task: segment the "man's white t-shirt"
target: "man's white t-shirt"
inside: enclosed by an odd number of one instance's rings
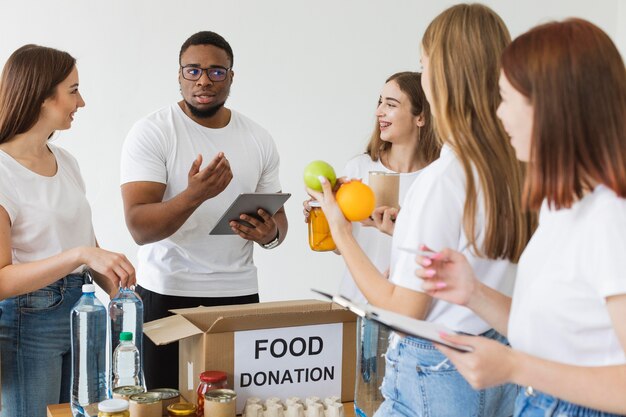
[[[219,218],[240,193],[263,192],[277,192],[281,190],[279,178],[279,156],[270,134],[256,123],[239,113],[231,110],[231,119],[226,127],[218,129],[206,128],[189,118],[177,103],[153,113],[136,123],[129,132],[123,147],[121,165],[121,184],[139,181],[159,182],[166,185],[163,201],[169,200],[187,188],[189,169],[199,153],[203,158],[202,170],[220,151],[226,155],[233,173],[233,179],[222,193],[204,202],[173,235],[163,240],[141,246],[138,252],[137,282],[149,290],[165,295],[203,297],[230,297],[258,293],[257,272],[253,260],[253,243],[236,235],[220,236],[208,235]]]
[[[466,196],[466,183],[465,176],[461,163],[449,147],[443,146],[440,158],[423,169],[410,188],[397,218],[393,238],[391,260],[391,281],[397,285],[421,292],[422,280],[414,274],[419,265],[415,261],[416,254],[398,249],[405,248],[417,250],[420,244],[425,244],[437,252],[447,247],[459,251],[465,255],[479,279],[488,286],[506,294],[511,294],[516,269],[516,265],[507,260],[493,260],[476,256],[470,248],[463,226],[463,215]],[[491,327],[466,307],[451,304],[434,298],[425,320],[442,324],[454,330],[474,334],[482,334]],[[476,231],[478,238],[477,242],[479,249],[483,246],[485,227],[485,213],[483,193],[477,180],[477,198]]]
[[[613,326],[606,304],[607,297],[626,293],[626,200],[618,197],[611,189],[601,185],[570,208],[558,210],[550,209],[545,202],[540,212],[539,225],[520,259],[508,327],[509,341],[514,348],[544,359],[577,366],[606,366],[626,363],[626,357]]]
[[[58,171],[51,177],[38,174],[26,168],[5,152],[0,150],[0,204],[8,213],[11,223],[12,263],[17,264],[27,263],[47,258],[76,247],[85,246],[94,247],[96,242],[92,224],[91,210],[85,194],[85,186],[76,160],[64,149],[49,143],[48,147],[55,157]],[[78,272],[83,269],[82,265],[73,272]]]
[[[381,232],[375,227],[363,227],[360,222],[352,222],[353,235],[365,253],[380,272],[385,273],[389,267],[390,263],[391,246],[392,240],[391,236]],[[369,171],[379,171],[391,173],[396,173],[383,165],[379,160],[373,161],[369,155],[365,154],[361,154],[348,161],[344,169],[343,175],[349,178],[360,178],[364,184],[369,184]],[[366,303],[367,301],[358,288],[353,279],[348,269],[346,267],[340,286],[340,294],[354,301]],[[420,171],[416,171],[409,173],[400,173],[399,201],[401,204],[409,188],[418,175]]]

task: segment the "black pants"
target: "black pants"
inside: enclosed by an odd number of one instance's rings
[[[141,296],[144,306],[144,323],[173,315],[168,310],[172,309],[189,308],[200,306],[216,306],[259,303],[258,293],[246,296],[217,298],[213,297],[187,297],[162,295],[138,286],[135,291]],[[178,342],[160,346],[155,345],[148,337],[144,335],[143,350],[143,358],[144,372],[147,389],[162,388],[178,388],[179,365],[178,367],[179,346]]]

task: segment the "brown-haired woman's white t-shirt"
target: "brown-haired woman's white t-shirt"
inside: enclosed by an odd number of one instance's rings
[[[0,204],[8,213],[11,223],[12,263],[16,264],[37,261],[60,253],[69,249],[81,246],[95,246],[96,242],[92,224],[92,212],[86,197],[85,185],[76,160],[69,152],[52,144],[48,144],[48,148],[53,153],[57,163],[57,173],[49,177],[38,174],[25,167],[5,152],[0,150]],[[74,272],[80,271],[83,267],[79,267]]]

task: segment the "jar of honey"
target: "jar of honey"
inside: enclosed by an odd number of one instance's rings
[[[309,205],[311,209],[309,218],[308,229],[309,246],[314,251],[331,251],[336,249],[336,246],[333,240],[327,220],[319,202],[310,200]]]
[[[197,410],[198,416],[204,416],[204,409],[205,393],[214,390],[227,388],[227,373],[220,371],[205,371],[200,374],[200,383],[197,390]]]
[[[189,417],[197,415],[197,408],[195,404],[187,403],[176,403],[170,404],[167,408],[167,412],[169,417]]]

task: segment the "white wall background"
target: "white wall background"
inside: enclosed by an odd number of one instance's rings
[[[300,207],[305,195],[301,178],[303,167],[311,160],[324,159],[340,171],[347,159],[363,150],[374,121],[373,115],[380,88],[388,75],[401,70],[418,70],[420,37],[429,21],[453,2],[446,0],[395,0],[391,1],[361,0],[282,0],[194,1],[114,0],[104,1],[60,0],[0,1],[0,63],[4,63],[13,50],[29,42],[67,50],[78,59],[81,90],[88,106],[78,112],[72,129],[59,134],[56,142],[70,150],[79,160],[93,211],[93,221],[101,247],[125,253],[135,262],[137,249],[125,226],[119,186],[119,155],[126,133],[137,119],[179,99],[177,79],[179,45],[190,35],[200,30],[213,30],[223,35],[234,47],[236,76],[228,106],[243,112],[267,128],[273,135],[282,158],[281,175],[283,190],[294,194],[286,206],[291,228],[284,244],[271,252],[255,248],[262,301],[309,298],[311,286],[335,291],[344,266],[340,256],[309,251]],[[539,0],[511,1],[483,0],[503,17],[514,37],[540,22],[574,16],[587,18],[607,31],[626,57],[626,0]]]

